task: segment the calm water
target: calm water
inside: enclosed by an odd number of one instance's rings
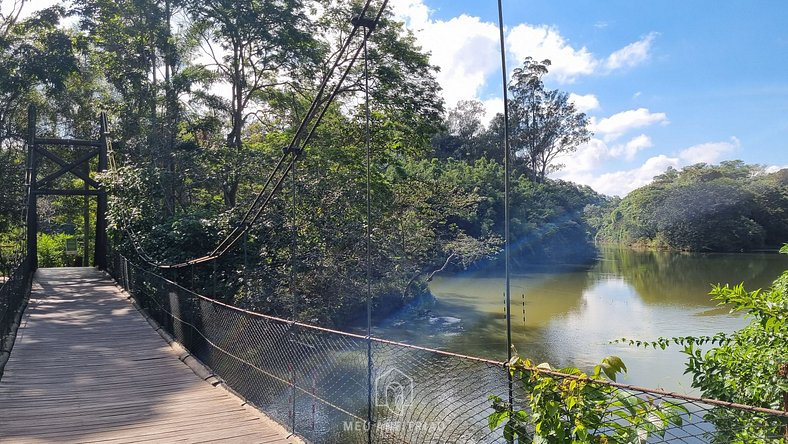
[[[691,392],[688,377],[682,375],[685,361],[677,346],[664,351],[609,344],[610,340],[622,337],[649,340],[664,337],[713,334],[719,332],[730,332],[745,325],[746,321],[741,315],[730,315],[727,307],[718,307],[708,294],[712,283],[745,283],[747,289],[766,288],[788,265],[788,256],[775,254],[696,254],[636,251],[608,247],[600,252],[600,260],[590,268],[552,273],[536,273],[514,276],[512,280],[513,341],[520,354],[538,362],[549,362],[555,366],[571,365],[588,369],[609,354],[621,355],[630,372],[621,380],[626,383]],[[375,331],[378,336],[449,351],[503,360],[507,357],[503,296],[504,284],[502,276],[465,274],[457,276],[436,277],[430,286],[434,299],[409,307],[386,321]]]

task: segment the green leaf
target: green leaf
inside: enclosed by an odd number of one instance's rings
[[[503,411],[499,411],[491,413],[488,417],[488,425],[491,431],[499,427],[502,422],[509,418],[509,413],[508,409]]]
[[[611,355],[603,359],[602,363],[599,366],[605,374],[610,380],[615,381],[618,373],[626,372],[628,370],[620,357]],[[596,368],[595,371],[596,374]]]

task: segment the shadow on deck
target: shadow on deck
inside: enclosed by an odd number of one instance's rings
[[[11,357],[0,385],[0,442],[26,443],[31,442],[239,442],[288,443],[297,441],[287,438],[283,429],[226,391],[201,380],[177,358],[173,351],[134,308],[106,274],[89,268],[38,269],[34,282],[29,305],[23,319]]]

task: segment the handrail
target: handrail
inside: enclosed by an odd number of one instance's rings
[[[310,441],[319,442],[340,438],[341,442],[389,442],[388,438],[401,442],[501,442],[501,430],[489,431],[487,418],[492,412],[488,395],[504,398],[508,392],[509,365],[504,362],[469,356],[326,328],[246,310],[200,294],[116,254],[109,271],[119,284],[128,291],[151,320],[215,372],[229,387],[245,399]],[[686,409],[681,421],[665,423],[663,442],[696,442],[716,432],[731,433],[755,421],[779,431],[788,420],[788,412],[572,375],[541,368],[517,368],[513,378],[549,378],[580,382],[594,388],[628,394],[655,405],[665,402]],[[518,409],[528,409],[528,395],[518,383],[512,392],[513,406]],[[400,391],[393,406],[385,396],[389,388]],[[367,384],[366,371],[373,371],[374,384]],[[368,396],[374,396],[375,406],[367,408]],[[368,343],[371,348],[372,360],[366,361]],[[615,404],[607,414],[615,415]]]
[[[10,355],[16,336],[16,332],[19,326],[29,293],[32,274],[29,259],[25,257],[15,265],[8,278],[0,287],[0,378],[2,378],[3,372]]]

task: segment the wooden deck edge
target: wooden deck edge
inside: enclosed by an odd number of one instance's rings
[[[302,438],[286,429],[286,427],[270,417],[264,412],[225,383],[221,377],[213,372],[213,370],[192,354],[153,319],[136,301],[133,296],[115,281],[108,273],[104,272],[113,282],[116,288],[125,296],[127,300],[163,339],[170,347],[170,351],[183,363],[187,366],[201,379],[215,388],[222,390],[229,396],[234,399],[247,411],[259,418],[265,427],[269,427],[280,434],[294,444],[307,444]]]

